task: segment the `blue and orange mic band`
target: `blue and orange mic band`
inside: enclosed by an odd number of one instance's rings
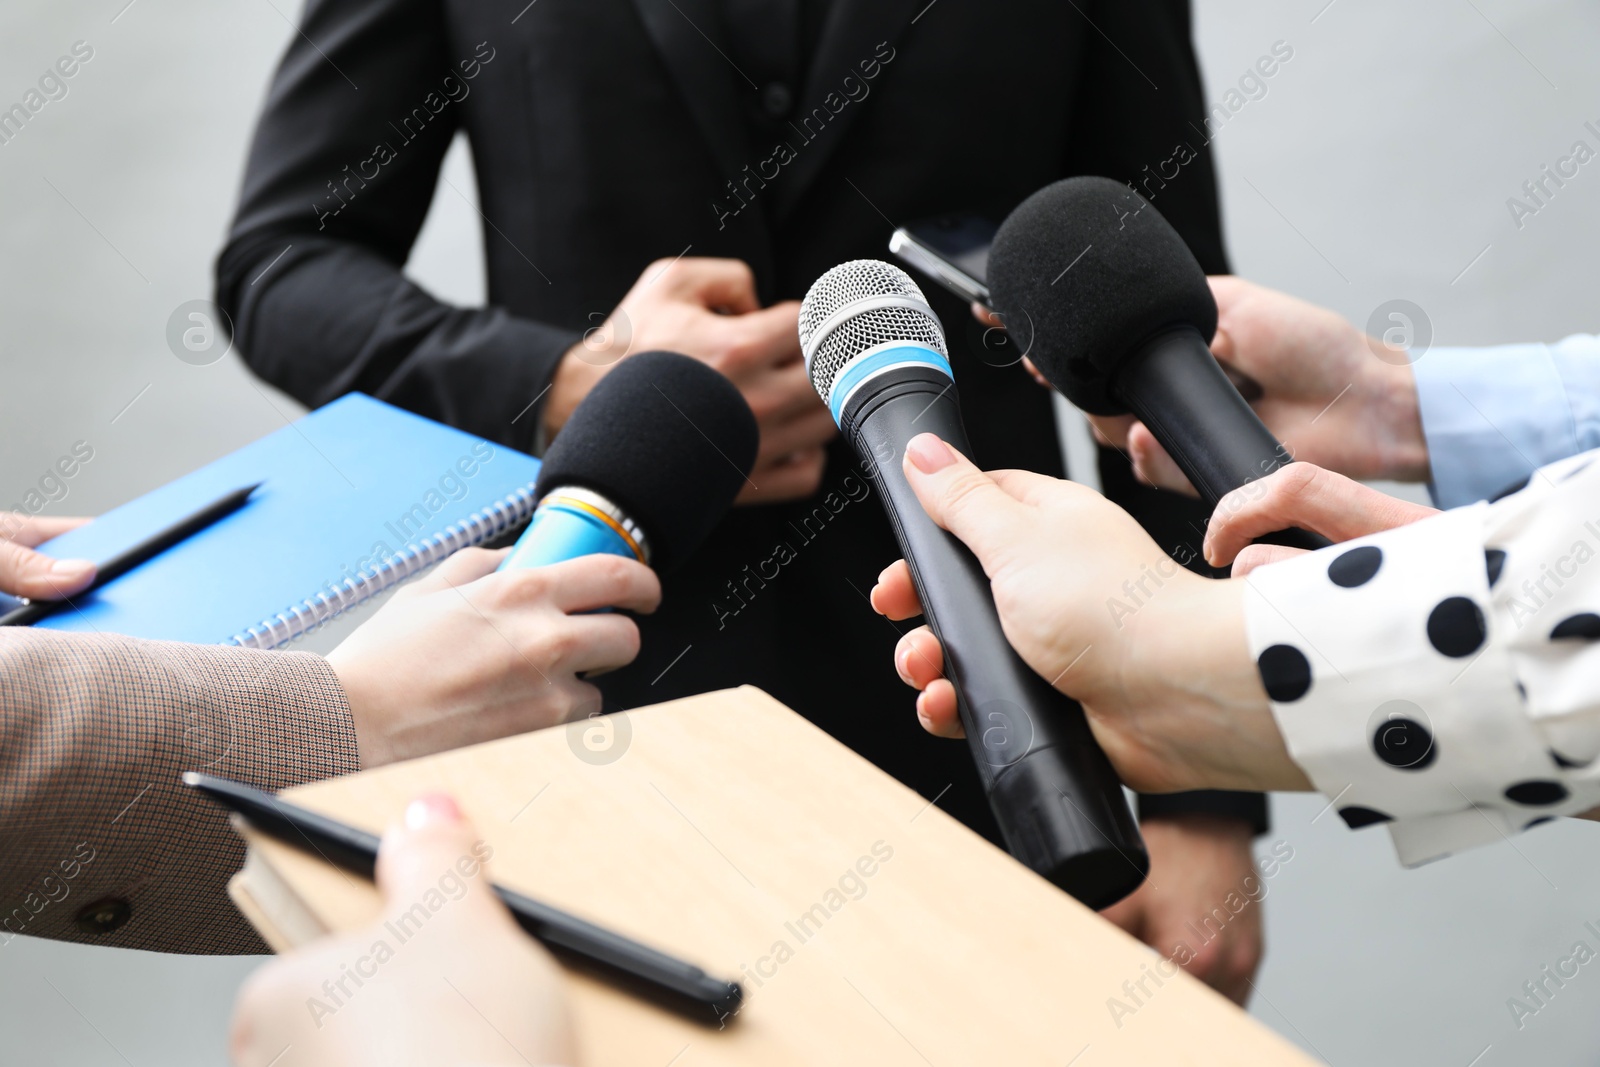
[[[541,499],[527,528],[498,569],[538,567],[592,554],[608,554],[650,563],[649,545],[641,529],[614,504],[598,493],[580,487],[564,486],[553,489]]]

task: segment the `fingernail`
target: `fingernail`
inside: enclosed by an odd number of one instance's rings
[[[924,433],[916,436],[908,444],[907,455],[915,467],[925,474],[934,474],[955,462],[955,455],[948,445],[932,433]]]
[[[423,795],[411,802],[406,809],[404,817],[405,826],[411,830],[421,830],[435,825],[460,823],[462,819],[462,814],[454,798],[445,793]]]
[[[80,559],[60,559],[54,561],[50,568],[50,573],[60,578],[73,579],[79,577],[93,569],[94,565],[92,561]]]
[[[911,653],[909,648],[897,654],[896,662],[897,670],[902,680],[909,684],[911,681],[911,677],[909,669]]]

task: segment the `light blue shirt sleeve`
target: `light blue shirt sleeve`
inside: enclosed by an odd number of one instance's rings
[[[1439,508],[1454,508],[1489,497],[1552,462],[1600,446],[1600,336],[1574,335],[1552,345],[1535,343],[1476,348],[1431,348],[1413,363],[1422,425],[1432,471],[1430,490]]]

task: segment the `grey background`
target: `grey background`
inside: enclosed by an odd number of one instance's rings
[[[1230,242],[1239,272],[1337,309],[1362,324],[1382,302],[1403,297],[1424,307],[1443,345],[1551,338],[1597,327],[1591,258],[1600,211],[1600,160],[1590,164],[1519,231],[1505,201],[1580,138],[1600,148],[1582,122],[1600,119],[1600,9],[1570,0],[1198,0],[1198,39],[1214,101],[1280,39],[1295,55],[1217,134]],[[77,39],[96,54],[11,144],[1,145],[0,376],[0,508],[14,502],[80,438],[96,451],[52,513],[93,513],[109,508],[279,426],[300,408],[247,376],[233,355],[198,368],[175,359],[164,342],[169,314],[183,302],[210,295],[210,267],[232,204],[250,121],[297,10],[290,0],[11,1],[0,8],[0,105],[10,105]],[[1269,953],[1253,1009],[1263,1021],[1333,1064],[1592,1064],[1600,1047],[1600,963],[1586,967],[1519,1031],[1506,1000],[1581,938],[1600,948],[1583,923],[1600,917],[1600,865],[1588,858],[1597,827],[1569,822],[1414,872],[1399,871],[1381,832],[1348,833],[1317,797],[1278,798],[1274,834],[1295,856],[1268,885]],[[0,1062],[36,1064],[205,1064],[220,1062],[231,997],[256,960],[177,958],[16,940],[0,948]],[[441,295],[466,303],[482,298],[477,217],[466,198],[443,184],[409,271]],[[451,184],[470,196],[470,162],[459,144],[448,162]]]

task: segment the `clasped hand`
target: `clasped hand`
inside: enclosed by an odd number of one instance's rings
[[[808,379],[798,342],[798,301],[789,300],[764,308],[759,304],[753,271],[740,260],[690,257],[651,263],[609,316],[566,353],[555,374],[544,416],[546,434],[554,438],[578,403],[608,370],[627,355],[653,350],[671,350],[705,362],[729,378],[748,402],[761,430],[756,464],[737,504],[766,503],[805,498],[815,492],[823,475],[826,444],[838,434],[832,418]]]

